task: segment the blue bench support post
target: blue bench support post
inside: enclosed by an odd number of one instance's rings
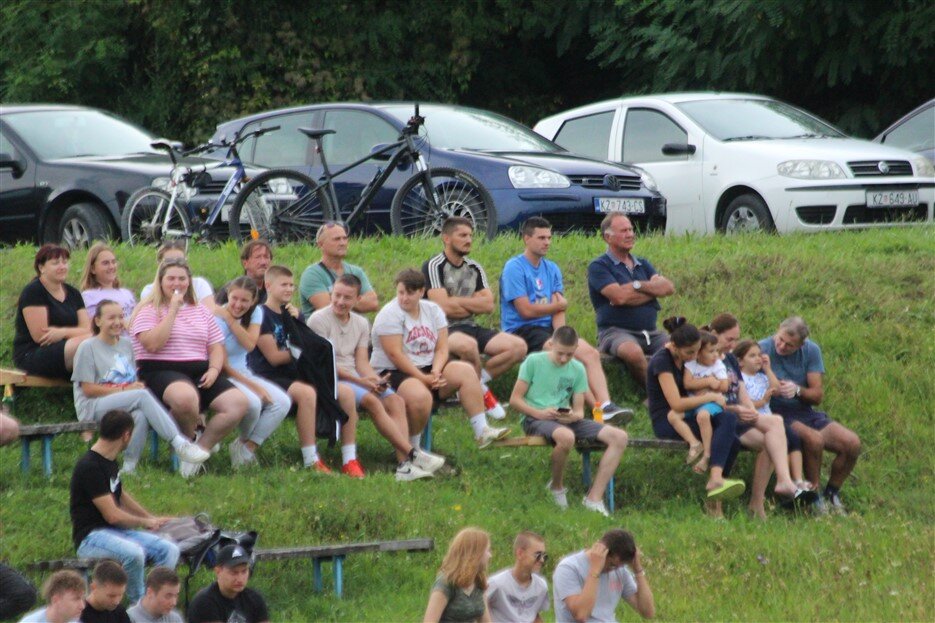
[[[344,556],[336,556],[333,560],[333,567],[335,590],[335,594],[339,599],[343,597],[343,564]]]
[[[322,559],[318,558],[313,558],[313,572],[314,576],[313,580],[314,582],[313,586],[315,591],[320,593],[322,590],[322,580],[321,563]]]
[[[590,489],[591,483],[591,450],[585,449],[581,451],[582,457],[582,477],[585,490]],[[607,508],[610,513],[613,513],[615,509],[614,490],[615,484],[615,476],[612,474],[607,486],[606,494]]]
[[[27,438],[22,438],[21,441],[21,469],[23,473],[28,473],[30,466],[30,440]]]
[[[421,441],[422,449],[427,452],[431,452],[432,446],[432,422],[434,415],[434,410],[430,415],[422,432]]]
[[[152,460],[156,461],[158,457],[159,441],[159,437],[155,430],[150,429],[150,451]],[[179,459],[173,448],[170,447],[171,472],[177,472],[179,468]]]
[[[42,446],[42,452],[43,472],[46,477],[50,477],[52,473],[52,446],[51,446],[54,435],[44,435],[41,440]]]

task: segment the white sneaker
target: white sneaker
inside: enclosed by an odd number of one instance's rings
[[[563,510],[568,509],[567,495],[567,489],[556,490],[552,488],[552,479],[547,484],[547,489],[551,494],[556,505]]]
[[[583,499],[583,506],[587,509],[599,513],[605,517],[610,517],[610,514],[604,504],[603,499],[596,502],[590,500],[585,496]]]
[[[256,462],[256,457],[254,453],[250,452],[243,442],[238,437],[229,444],[229,451],[232,467],[236,468],[251,464]]]
[[[185,461],[180,461],[179,466],[179,473],[185,480],[189,479],[206,470],[203,463],[196,463]]]
[[[419,469],[428,473],[433,474],[445,464],[445,459],[441,456],[427,452],[416,447],[412,464]]]
[[[196,431],[194,440],[196,444],[200,439],[204,432],[204,427],[199,427]],[[220,441],[211,448],[211,454],[216,453],[220,451]]]
[[[137,462],[124,460],[123,466],[119,471],[119,475],[134,475],[137,466]]]
[[[183,446],[175,451],[180,460],[193,463],[202,463],[210,458],[211,454],[196,444],[191,442],[186,442]]]
[[[432,478],[432,473],[426,471],[413,464],[412,462],[408,460],[398,466],[396,470],[395,475],[397,481],[411,481],[423,478]]]
[[[489,446],[493,442],[504,438],[509,435],[510,431],[509,428],[496,428],[487,426],[476,440],[479,449],[483,449]]]

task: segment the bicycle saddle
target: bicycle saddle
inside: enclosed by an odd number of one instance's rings
[[[326,135],[333,134],[335,133],[335,130],[329,129],[317,129],[301,127],[297,129],[299,131],[307,136],[312,139],[317,139],[321,138]]]
[[[157,150],[167,151],[171,152],[175,147],[175,142],[171,141],[167,139],[158,139],[150,143],[150,147]]]

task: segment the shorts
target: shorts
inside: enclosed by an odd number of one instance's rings
[[[395,392],[392,388],[388,388],[378,395],[357,384],[351,382],[341,381],[340,384],[349,386],[353,390],[355,399],[355,404],[359,409],[362,399],[368,395],[375,395],[382,400],[390,396],[395,394]]]
[[[665,331],[633,331],[616,327],[609,327],[599,331],[598,340],[598,348],[601,352],[616,356],[618,349],[623,343],[630,342],[638,344],[646,355],[651,356],[661,349],[668,340],[669,336]]]
[[[389,374],[389,384],[391,389],[397,391],[403,382],[412,377],[404,372],[399,370],[385,370],[377,372],[380,377]],[[441,399],[437,389],[429,389],[433,399],[433,411],[440,403]],[[423,366],[418,369],[423,373],[430,374],[432,369],[431,366]]]
[[[140,379],[145,382],[148,388],[165,404],[163,397],[168,386],[179,381],[186,382],[194,386],[199,396],[199,411],[205,411],[213,401],[225,391],[236,388],[224,374],[220,374],[210,388],[198,388],[199,379],[208,371],[208,361],[182,361],[143,360],[138,362]]]
[[[576,441],[589,441],[596,440],[599,433],[606,425],[589,419],[584,419],[573,422],[569,424],[563,424],[553,420],[542,420],[527,416],[523,418],[523,429],[526,434],[530,436],[543,436],[550,444],[554,445],[552,435],[556,429],[563,427],[571,430],[574,434]]]
[[[824,412],[818,411],[807,406],[805,407],[783,407],[780,409],[773,408],[774,413],[782,416],[785,422],[789,424],[796,422],[801,423],[815,430],[822,430],[834,421]]]
[[[288,392],[290,386],[295,382],[302,380],[286,376],[263,376],[261,377],[275,384],[281,388],[285,391]],[[306,383],[313,387],[315,387],[310,383]]]
[[[484,354],[487,344],[500,332],[473,324],[460,324],[458,325],[449,325],[449,334],[456,333],[463,333],[475,339],[478,345],[478,351]]]
[[[39,346],[14,361],[15,365],[30,374],[40,376],[67,380],[71,380],[71,374],[67,369],[65,363],[65,351],[66,339],[46,346]]]
[[[537,352],[542,350],[546,342],[551,339],[553,331],[552,327],[547,327],[539,325],[527,325],[515,329],[512,333],[524,340],[528,348],[528,352]]]
[[[713,402],[709,402],[688,411],[684,414],[684,419],[687,421],[695,421],[699,411],[706,410],[712,419],[719,414],[723,412],[723,408],[719,405]]]

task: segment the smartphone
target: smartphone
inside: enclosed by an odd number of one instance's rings
[[[566,414],[571,412],[570,408],[566,407],[560,407],[556,409],[559,413]]]

